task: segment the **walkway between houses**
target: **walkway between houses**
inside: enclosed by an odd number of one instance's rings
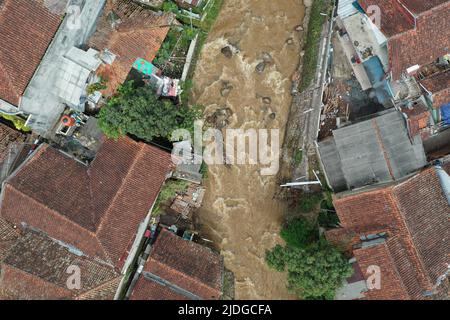
[[[205,115],[207,119],[221,120],[214,123],[220,127],[225,124],[229,128],[255,129],[262,128],[279,128],[282,140],[291,102],[291,78],[296,70],[300,48],[300,38],[297,26],[301,24],[304,14],[304,8],[301,0],[265,1],[227,0],[221,13],[208,38],[197,66],[194,82],[194,97],[196,102],[206,106]],[[208,179],[206,183],[207,191],[202,207],[198,214],[204,236],[212,239],[225,258],[226,267],[234,272],[236,280],[236,299],[290,299],[295,297],[289,294],[286,288],[286,276],[268,268],[264,260],[265,251],[280,243],[279,232],[283,219],[285,207],[283,203],[274,197],[279,187],[275,176],[261,176],[259,166],[244,165],[227,167],[218,165],[209,167]]]

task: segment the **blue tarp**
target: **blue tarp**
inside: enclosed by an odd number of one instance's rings
[[[368,60],[364,62],[363,63],[364,68],[365,68],[372,85],[376,85],[378,82],[382,81],[385,74],[384,71],[383,67],[380,60],[377,56],[373,56]]]
[[[383,67],[380,60],[377,56],[374,56],[362,63],[367,73],[369,79],[374,89],[376,95],[379,102],[384,105],[388,103],[392,97],[392,91],[390,87],[389,82],[385,79],[385,75]]]
[[[442,121],[447,125],[450,125],[450,102],[444,105],[440,108],[441,112]]]

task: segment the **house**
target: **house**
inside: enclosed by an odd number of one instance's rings
[[[91,164],[84,163],[63,152],[45,144],[40,145],[36,150],[3,184],[0,208],[0,217],[10,224],[21,233],[37,232],[39,236],[46,237],[58,245],[76,255],[109,266],[115,274],[123,275],[132,263],[150,217],[150,213],[162,186],[172,169],[171,155],[147,144],[135,142],[127,137],[117,140],[105,140]],[[37,274],[31,282],[35,283],[46,279]],[[22,271],[26,271],[27,264],[23,263]],[[40,249],[36,248],[38,255]]]
[[[384,183],[398,180],[425,166],[427,162],[422,142],[420,135],[410,136],[403,115],[394,109],[390,109],[381,113],[370,119],[347,125],[333,131],[333,136],[318,142],[319,155],[329,184],[335,192],[358,188],[368,185],[379,183]]]
[[[367,187],[356,191],[337,194],[334,198],[334,204],[342,227],[325,232],[329,241],[341,247],[352,257],[351,262],[356,264],[362,276],[347,280],[345,286],[354,286],[343,290],[338,293],[346,294],[345,299],[361,298],[368,299],[422,299],[448,297],[448,281],[450,257],[450,176],[449,178],[450,167],[449,163],[442,166],[433,166],[403,180],[375,187]],[[380,276],[380,286],[376,287],[375,272]],[[362,289],[358,292],[355,288]]]
[[[413,75],[417,69],[436,60],[444,55],[449,54],[450,42],[450,37],[448,37],[448,30],[450,27],[450,22],[448,18],[450,14],[450,0],[435,0],[431,1],[415,0],[358,0],[359,3],[366,12],[372,7],[377,6],[380,10],[381,15],[380,19],[380,27],[381,31],[387,39],[387,49],[389,57],[389,70],[393,81],[399,80],[403,74]]]
[[[450,57],[448,60],[448,66],[445,71],[435,73],[425,78],[420,81],[420,85],[425,92],[426,97],[433,113],[435,119],[438,123],[442,121],[446,125],[450,125]]]
[[[57,10],[46,1],[42,0],[31,1],[25,0],[3,0],[0,5],[0,41],[3,45],[0,49],[0,112],[15,115],[20,114],[27,117],[26,125],[39,134],[44,134],[53,127],[68,102],[77,106],[82,104],[83,96],[71,96],[72,89],[79,93],[78,87],[86,87],[88,79],[84,70],[79,68],[70,57],[80,57],[80,53],[73,55],[73,47],[79,48],[85,43],[92,33],[98,17],[102,11],[105,0],[96,0],[79,2],[70,6],[65,10]],[[85,62],[88,56],[92,59],[93,51],[84,53],[82,58]]]
[[[95,32],[89,41],[89,46],[103,52],[107,52],[111,60],[104,59],[104,63],[97,72],[97,75],[105,80],[107,88],[100,91],[105,96],[111,96],[116,90],[126,79],[133,65],[137,60],[144,61],[153,61],[166,37],[171,26],[178,23],[172,13],[155,12],[144,8],[140,5],[130,0],[118,0],[114,1],[108,0],[105,9]]]
[[[223,277],[224,269],[223,258],[209,249],[191,241],[186,240],[163,228],[151,248],[149,257],[145,264],[131,293],[130,300],[217,300],[221,298],[223,287]]]
[[[73,248],[50,237],[44,233],[33,229],[20,230],[0,217],[0,264],[1,268],[0,293],[0,300],[29,300],[80,299],[113,300],[122,277],[112,266],[78,253]],[[71,268],[78,268],[80,275],[80,286],[68,289],[67,283],[72,273]]]
[[[20,104],[20,100],[59,27],[61,23],[61,16],[52,12],[45,7],[43,1],[11,0],[5,0],[0,3],[0,41],[2,45],[0,49],[0,104],[1,110],[12,112],[16,112]],[[20,25],[16,21],[21,21]]]

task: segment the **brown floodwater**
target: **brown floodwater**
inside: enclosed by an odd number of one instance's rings
[[[300,47],[299,35],[295,28],[302,23],[305,9],[302,0],[226,0],[220,15],[211,31],[196,67],[193,96],[196,103],[206,106],[205,114],[208,119],[222,109],[220,121],[226,121],[227,128],[257,129],[262,128],[268,129],[279,128],[282,139],[291,101],[291,79],[298,66]],[[273,197],[278,189],[276,176],[261,176],[259,165],[240,165],[233,166],[211,165],[206,183],[207,191],[202,208],[198,211],[198,218],[204,235],[213,241],[224,257],[227,268],[234,272],[236,281],[236,299],[289,299],[294,298],[286,289],[286,275],[269,269],[264,260],[265,251],[280,243],[279,232],[283,219],[285,204]],[[233,56],[222,54],[221,49],[231,44]],[[264,69],[260,74],[254,69],[263,61],[267,62]]]

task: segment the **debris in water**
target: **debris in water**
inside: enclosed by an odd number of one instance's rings
[[[228,58],[232,58],[233,54],[233,52],[230,46],[226,46],[221,49],[221,53],[226,57]]]
[[[273,62],[273,59],[270,53],[264,52],[263,52],[261,57],[264,63],[269,64]]]
[[[222,87],[220,91],[222,97],[227,97],[233,89],[234,87],[226,81],[225,81],[223,82],[222,83]]]
[[[271,104],[272,100],[270,97],[263,97],[262,101],[263,101],[264,104]]]
[[[266,66],[266,62],[262,61],[264,62],[261,62],[257,65],[255,69],[257,73],[261,74],[262,73],[264,72]]]
[[[293,38],[289,38],[286,40],[286,44],[291,45],[295,44],[294,43],[294,39]]]

